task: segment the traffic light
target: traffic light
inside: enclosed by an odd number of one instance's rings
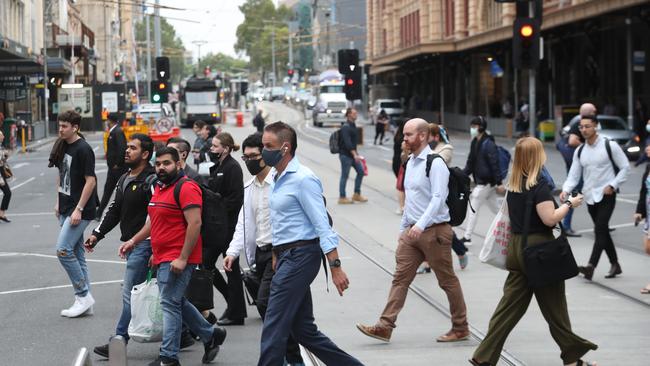
[[[151,103],[166,103],[168,100],[168,94],[170,91],[170,82],[163,80],[155,80],[151,82]]]
[[[292,79],[294,75],[294,70],[292,69],[288,69],[287,72],[287,76],[290,78],[288,79]]]
[[[358,68],[359,60],[359,51],[356,49],[340,49],[338,52],[338,65],[339,73],[345,75],[351,72],[353,72]]]
[[[158,80],[165,80],[165,81],[169,80],[170,76],[170,66],[169,59],[170,58],[162,56],[164,57],[156,57],[155,61],[156,63],[156,75]]]
[[[540,59],[540,21],[537,19],[520,17],[515,19],[513,27],[513,63],[514,67],[519,69],[524,68],[535,69],[538,67]]]
[[[247,81],[243,81],[239,83],[240,87],[240,95],[244,95],[243,96],[247,95],[248,91],[248,83]]]
[[[121,72],[119,69],[116,69],[114,72],[114,80],[117,81],[121,81],[122,77]]]
[[[346,99],[351,100],[349,101],[357,100],[362,98],[361,77],[362,75],[360,67],[355,67],[353,71],[348,72],[345,77],[344,91],[346,95]]]

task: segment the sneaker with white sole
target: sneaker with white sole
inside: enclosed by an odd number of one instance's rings
[[[89,293],[84,297],[76,296],[76,300],[74,304],[68,309],[62,310],[61,313],[62,316],[72,318],[78,317],[82,315],[88,311],[94,305],[95,301],[91,294]]]

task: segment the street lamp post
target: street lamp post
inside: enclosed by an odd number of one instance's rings
[[[196,44],[198,48],[198,57],[197,68],[197,72],[199,72],[201,57],[201,46],[207,44],[207,41],[203,40],[197,40],[192,42],[195,46]]]

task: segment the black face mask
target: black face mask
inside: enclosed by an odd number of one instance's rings
[[[259,160],[249,160],[245,162],[247,168],[251,175],[255,176],[259,173],[264,169],[260,164],[262,160],[258,159]]]
[[[164,184],[167,185],[174,181],[178,174],[178,170],[175,169],[172,173],[168,174],[166,171],[162,170],[156,173],[157,176],[159,181]]]
[[[209,152],[209,156],[210,160],[216,164],[218,164],[222,153],[217,153]]]

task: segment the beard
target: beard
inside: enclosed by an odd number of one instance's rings
[[[174,169],[173,171],[169,173],[164,170],[162,170],[156,173],[158,180],[164,184],[169,184],[175,179],[178,174],[178,170]]]
[[[127,160],[126,158],[124,163],[126,167],[131,169],[135,168],[141,164],[142,160],[140,157],[139,159]]]

